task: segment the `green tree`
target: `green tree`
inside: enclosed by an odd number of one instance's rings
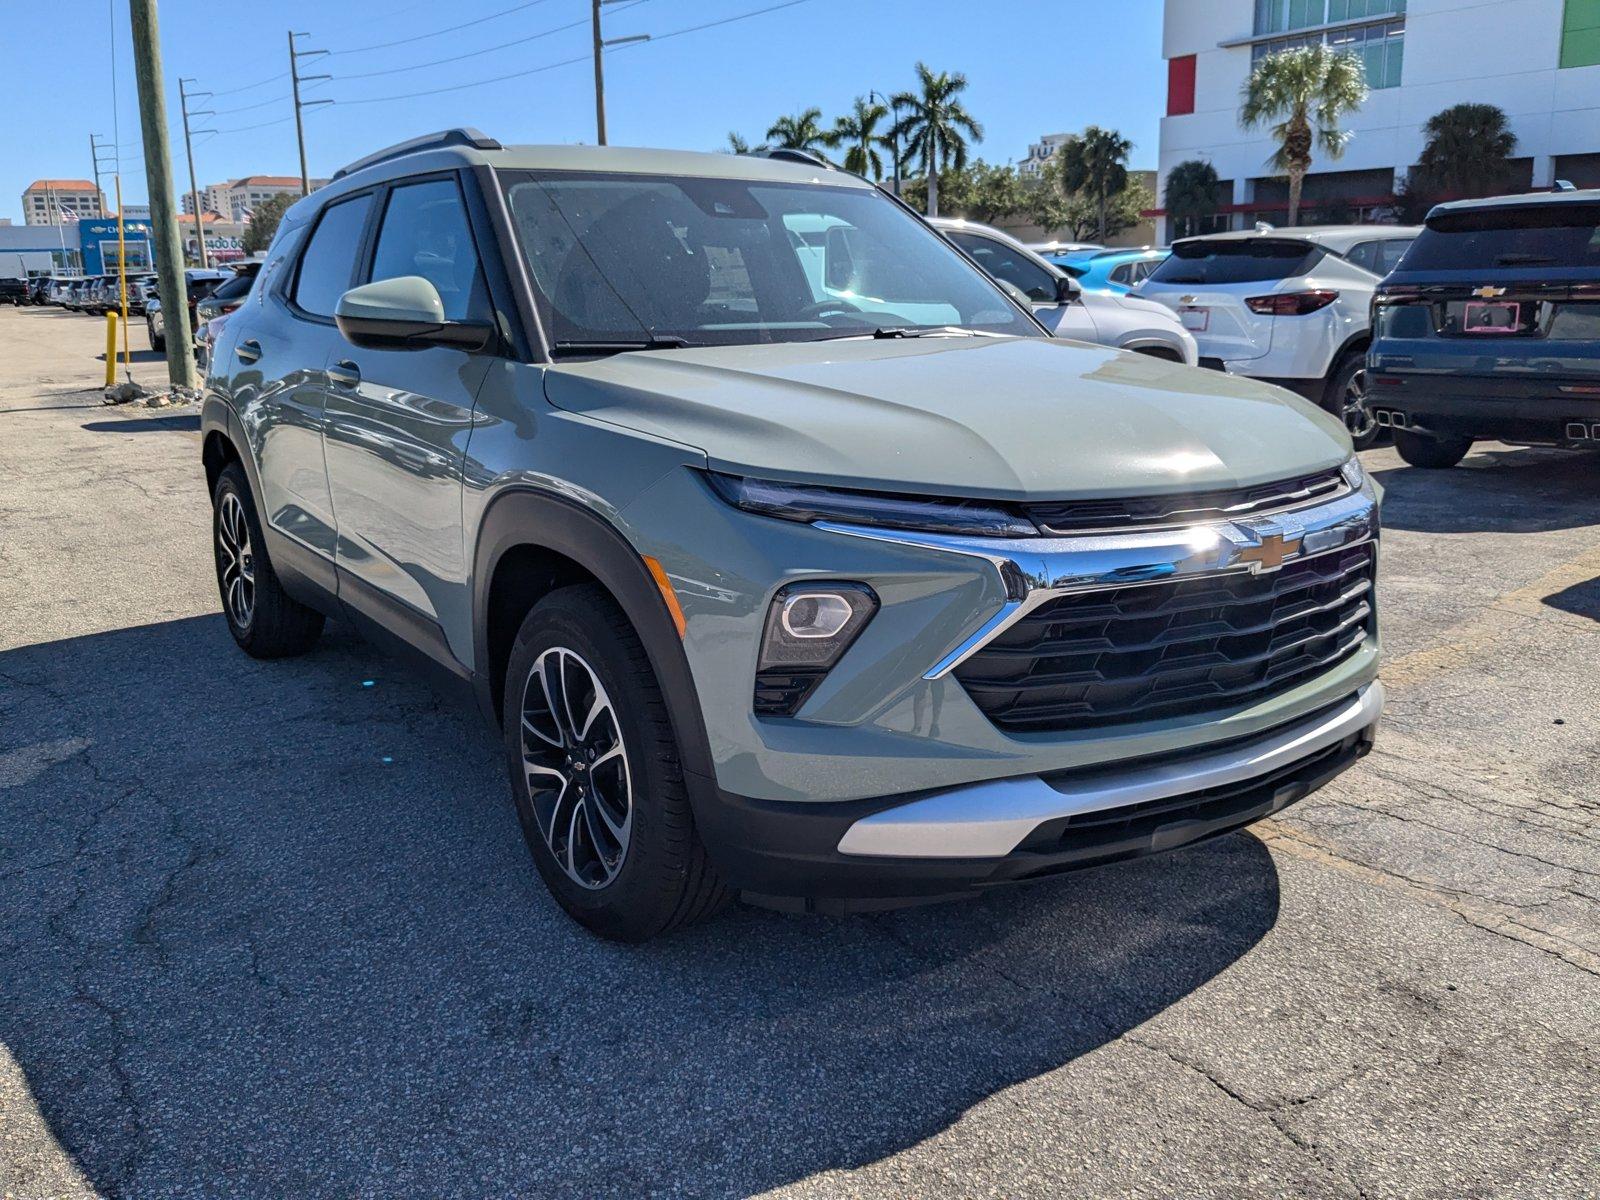
[[[970,162],[966,168],[959,170],[952,169],[943,173],[940,186],[940,203],[943,211],[976,221],[991,223],[1030,213],[1031,195],[1014,167],[1003,165],[991,165],[979,159]],[[926,180],[919,179],[909,182],[904,189],[904,199],[915,207],[926,205]]]
[[[728,152],[735,154],[748,154],[751,150],[751,146],[742,135],[735,131],[730,131],[727,136]]]
[[[1176,236],[1187,236],[1198,232],[1199,223],[1215,214],[1218,208],[1219,178],[1214,166],[1202,160],[1187,160],[1178,164],[1168,173],[1164,194],[1164,204]]]
[[[834,129],[828,134],[828,146],[846,148],[843,163],[845,170],[880,180],[883,173],[883,160],[878,148],[889,146],[889,139],[878,131],[878,127],[889,115],[886,107],[858,96],[850,114],[837,118]]]
[[[1360,107],[1369,94],[1361,60],[1352,53],[1335,51],[1323,43],[1267,55],[1255,67],[1243,88],[1240,121],[1247,130],[1269,125],[1279,148],[1270,161],[1273,167],[1287,175],[1289,182],[1289,226],[1297,224],[1304,181],[1312,162],[1313,148],[1320,149],[1334,160],[1342,156],[1352,135],[1340,127],[1340,118]]]
[[[1504,189],[1510,173],[1508,161],[1518,145],[1505,112],[1495,105],[1479,103],[1460,103],[1433,115],[1424,126],[1426,144],[1416,168],[1422,191],[1469,197],[1490,196]]]
[[[283,215],[299,197],[288,193],[271,197],[255,207],[247,224],[242,240],[242,246],[245,254],[255,254],[266,250],[271,243]]]
[[[1059,147],[1056,155],[1061,185],[1065,192],[1085,197],[1094,205],[1096,215],[1095,234],[1102,243],[1109,237],[1110,211],[1114,198],[1127,189],[1129,178],[1126,164],[1133,144],[1118,132],[1091,125],[1082,134],[1071,137]]]
[[[1059,170],[1047,164],[1041,179],[1027,185],[1025,189],[1026,202],[1022,210],[1033,222],[1049,232],[1063,234],[1070,240],[1081,241],[1100,237],[1102,210],[1097,199],[1085,193],[1065,191],[1060,184]],[[1156,204],[1150,189],[1136,178],[1131,178],[1125,187],[1110,199],[1104,210],[1105,240],[1136,226],[1146,218],[1142,215]]]
[[[925,63],[917,62],[919,91],[898,93],[892,100],[896,108],[905,112],[891,131],[891,137],[898,138],[903,148],[903,161],[916,161],[926,175],[927,215],[938,216],[940,173],[949,170],[961,171],[966,166],[969,136],[973,141],[982,141],[983,129],[967,111],[960,98],[968,86],[967,78],[961,73],[942,72],[935,74]]]
[[[811,107],[797,115],[780,117],[766,132],[767,141],[772,147],[799,150],[821,155],[821,148],[828,145],[830,134],[821,125],[822,113],[819,107]]]

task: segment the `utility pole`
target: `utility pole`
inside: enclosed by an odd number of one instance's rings
[[[601,16],[601,10],[604,5],[620,2],[618,0],[592,0],[592,30],[597,131],[597,145],[608,145],[604,88],[603,50],[612,46],[648,41],[650,35],[636,35],[608,40],[603,39]]]
[[[204,238],[204,232],[195,171],[190,126],[190,115],[213,115],[211,110],[196,110],[193,114],[188,107],[189,98],[198,95],[211,96],[210,92],[192,93],[186,92],[186,84],[195,80],[179,78],[181,106],[189,176],[191,185],[190,196],[198,248],[199,264],[203,269],[209,268],[209,257]]]
[[[316,105],[333,103],[331,100],[301,101],[300,83],[317,79],[330,79],[331,75],[302,76],[299,72],[298,61],[300,57],[312,57],[329,54],[327,50],[313,50],[301,51],[297,49],[295,39],[310,35],[305,32],[289,31],[288,36],[289,59],[302,188],[302,196],[310,195],[309,180],[303,128],[302,109]]]
[[[90,133],[91,152],[94,169],[94,179],[97,201],[103,213],[104,209],[103,192],[101,180],[100,148],[97,144],[98,135]]]
[[[156,0],[129,0],[142,138],[145,154],[148,198],[150,202],[153,250],[163,304],[163,316],[169,379],[173,385],[193,389],[197,384],[181,246],[172,177]]]

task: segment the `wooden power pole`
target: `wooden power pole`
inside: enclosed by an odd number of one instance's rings
[[[603,40],[601,14],[602,0],[592,0],[592,25],[593,59],[597,129],[597,144],[603,146],[607,145],[606,115],[604,93]]]
[[[151,216],[153,252],[159,282],[169,378],[174,387],[195,388],[197,381],[183,264],[183,254],[172,175],[156,0],[130,0],[132,34],[141,127]]]

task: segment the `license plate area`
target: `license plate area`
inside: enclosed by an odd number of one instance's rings
[[[1443,333],[1467,336],[1509,336],[1524,335],[1534,332],[1537,304],[1529,304],[1519,301],[1474,301],[1449,302],[1446,306]]]
[[[1203,308],[1187,308],[1180,310],[1180,319],[1184,328],[1192,332],[1206,332],[1209,327],[1210,310]]]

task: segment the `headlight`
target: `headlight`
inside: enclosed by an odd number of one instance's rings
[[[1359,491],[1363,487],[1365,480],[1365,473],[1358,457],[1353,455],[1341,466],[1341,473],[1349,486],[1354,490]]]
[[[781,519],[806,523],[825,520],[861,525],[985,537],[1038,537],[1038,528],[1028,519],[1004,505],[992,502],[907,496],[795,484],[708,472],[706,477],[720,498],[743,510]]]

